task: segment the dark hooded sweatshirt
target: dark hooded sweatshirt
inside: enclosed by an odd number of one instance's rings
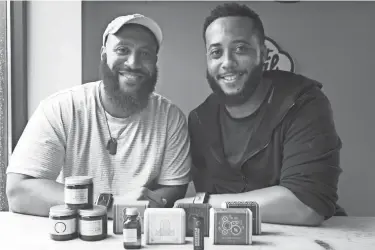
[[[248,123],[252,125],[248,135],[239,139],[238,147],[229,141],[230,121],[223,126],[223,117],[225,109],[216,95],[212,94],[200,105],[189,114],[188,123],[191,140],[191,149],[193,164],[192,172],[194,184],[197,192],[205,192],[216,194],[245,192],[277,185],[283,186],[293,192],[299,200],[313,209],[319,214],[328,218],[334,215],[338,207],[336,203],[338,199],[337,190],[339,176],[342,171],[339,165],[339,154],[342,144],[340,139],[336,132],[330,102],[321,90],[322,84],[300,75],[282,71],[266,71],[263,78],[271,83],[267,97],[261,106]],[[227,157],[230,152],[228,145],[237,148],[231,158]],[[243,129],[247,119],[240,121]],[[237,126],[234,122],[233,129]],[[223,135],[223,127],[226,131]]]

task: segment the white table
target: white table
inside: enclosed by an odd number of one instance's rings
[[[259,236],[253,236],[253,245],[237,246],[213,245],[209,244],[209,239],[205,237],[205,250],[245,249],[256,250],[260,249],[265,250],[269,249],[290,250],[375,250],[375,217],[334,217],[324,222],[321,227],[306,227],[288,226],[267,224],[263,223],[262,228],[263,234]],[[83,250],[87,249],[92,250],[98,249],[103,250],[110,250],[123,249],[122,235],[114,235],[112,232],[112,220],[108,224],[108,238],[102,241],[88,242],[77,239],[69,241],[60,242],[54,241],[49,238],[49,218],[24,215],[7,212],[0,212],[0,249],[5,250],[21,249],[24,250],[72,250],[76,249]],[[143,245],[142,249],[193,249],[192,238],[187,237],[184,245]],[[320,240],[330,246],[324,247],[313,241]]]

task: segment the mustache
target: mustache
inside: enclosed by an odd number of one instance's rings
[[[100,61],[99,70],[99,75],[100,79],[106,79],[114,81],[117,81],[117,76],[119,73],[120,72],[124,72],[132,74],[140,75],[145,76],[147,75],[147,73],[140,69],[134,69],[130,68],[127,66],[120,67],[118,66],[113,68],[113,70],[111,70],[107,64],[107,63],[106,59],[104,59]]]
[[[116,73],[123,72],[133,74],[139,75],[143,75],[143,76],[147,74],[142,70],[140,69],[132,69],[126,66],[124,67],[115,67],[114,70]]]
[[[232,95],[228,95],[224,92],[220,86],[217,81],[217,76],[212,76],[207,69],[206,71],[206,78],[210,87],[215,95],[218,96],[221,102],[229,106],[233,106],[240,105],[247,101],[253,93],[258,85],[260,84],[262,78],[263,72],[263,68],[262,64],[256,66],[251,70],[247,71],[248,73],[248,78],[245,83],[242,91],[236,94]]]

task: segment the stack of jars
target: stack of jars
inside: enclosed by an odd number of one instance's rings
[[[86,176],[74,176],[65,178],[64,199],[65,205],[59,205],[50,208],[49,217],[52,223],[51,228],[50,235],[53,240],[61,241],[79,238],[86,241],[98,241],[106,238],[108,233],[107,226],[107,209],[103,206],[98,206],[93,204],[93,181],[92,177]]]

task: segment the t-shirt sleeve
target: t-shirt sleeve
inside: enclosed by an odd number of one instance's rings
[[[314,210],[319,214],[327,218],[332,216],[335,212],[336,203],[338,199],[337,190],[339,176],[342,171],[339,165],[339,153],[342,145],[339,137],[336,132],[331,107],[328,99],[321,91],[313,90],[317,92],[315,96],[305,96],[308,100],[299,109],[292,113],[291,117],[284,140],[283,159],[281,174],[280,185],[285,187],[292,191],[302,202]]]
[[[58,103],[52,103],[44,101],[43,100],[29,120],[10,158],[9,164],[7,169],[7,173],[18,173],[28,175],[37,178],[56,180],[60,172],[63,165],[65,154],[65,137],[63,127],[61,112],[61,108]]]
[[[168,113],[168,124],[167,131],[166,146],[164,152],[164,157],[162,166],[157,181],[158,184],[163,185],[183,185],[189,183],[191,179],[190,172],[191,168],[190,139],[188,133],[188,129],[185,115],[183,113],[180,109],[172,105]]]

